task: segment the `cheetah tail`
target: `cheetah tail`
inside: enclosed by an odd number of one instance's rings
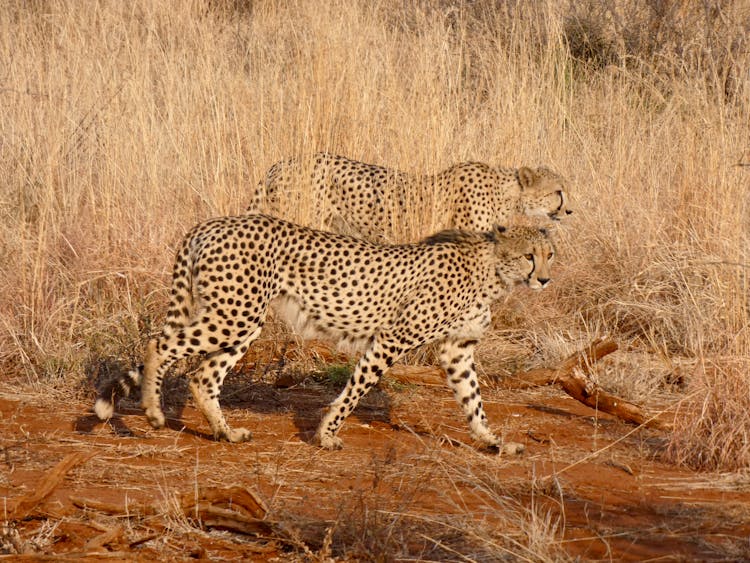
[[[103,388],[96,401],[94,407],[94,411],[100,420],[105,421],[111,418],[118,401],[122,398],[130,396],[134,388],[139,388],[141,382],[143,370],[143,364],[134,369],[122,374],[108,382]]]

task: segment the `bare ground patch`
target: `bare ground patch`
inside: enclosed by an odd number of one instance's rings
[[[90,411],[90,401],[71,400],[59,405],[40,394],[17,392],[7,383],[0,394],[0,490],[5,508],[1,540],[3,553],[76,558],[183,559],[198,557],[262,560],[461,560],[465,561],[586,559],[644,560],[648,558],[722,560],[742,557],[748,545],[750,497],[738,476],[709,476],[680,469],[660,461],[666,438],[657,430],[637,429],[588,408],[552,388],[517,391],[486,389],[485,402],[489,418],[505,439],[524,443],[528,450],[518,457],[495,457],[473,449],[450,393],[440,388],[382,384],[369,395],[342,430],[345,450],[325,452],[308,444],[323,406],[337,394],[333,386],[307,379],[288,389],[248,381],[240,374],[228,380],[222,402],[230,422],[253,429],[254,441],[240,445],[213,442],[206,425],[176,382],[166,409],[170,428],[153,431],[134,402],[124,403],[111,423],[100,423]],[[214,512],[202,512],[185,500],[214,492],[214,499],[230,486],[251,492],[264,505],[263,523],[241,529],[214,516],[233,507],[216,504]],[[23,512],[12,507],[37,497]],[[44,496],[39,492],[52,477],[53,482]],[[74,456],[61,474],[58,465]]]

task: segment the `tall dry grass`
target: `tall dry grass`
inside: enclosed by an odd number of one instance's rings
[[[243,212],[266,168],[281,158],[326,150],[416,173],[432,173],[457,161],[473,159],[499,165],[546,164],[567,175],[574,190],[576,215],[560,232],[560,255],[554,289],[522,306],[538,347],[609,332],[635,350],[700,364],[723,366],[745,383],[746,373],[731,369],[750,355],[748,324],[748,168],[735,165],[750,145],[750,58],[746,49],[750,4],[747,0],[707,3],[621,1],[606,9],[599,3],[520,2],[243,2],[226,0],[100,2],[8,0],[0,10],[1,105],[0,174],[0,358],[6,370],[32,386],[84,390],[87,370],[106,356],[137,358],[141,339],[157,327],[165,305],[172,252],[182,233],[195,222],[213,215]],[[705,431],[747,433],[748,421],[732,422],[705,409],[683,409],[702,423],[679,426],[680,452],[705,442]],[[298,222],[315,222],[305,192],[287,214]],[[721,458],[739,466],[750,462],[750,453],[739,447]],[[712,381],[696,368],[692,382],[709,390],[693,396],[711,397]],[[748,394],[730,397],[747,412]]]

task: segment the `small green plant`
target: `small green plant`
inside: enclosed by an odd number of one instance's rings
[[[337,387],[344,385],[348,381],[352,374],[354,369],[354,362],[348,362],[346,363],[342,363],[322,364],[314,376],[315,380]]]
[[[382,384],[389,390],[399,393],[405,392],[417,388],[416,384],[402,382],[394,378],[390,377],[386,374],[382,380]]]

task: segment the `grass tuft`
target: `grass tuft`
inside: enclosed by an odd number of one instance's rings
[[[685,400],[675,414],[675,428],[667,450],[667,457],[670,461],[704,471],[733,471],[745,469],[750,466],[750,398],[747,393],[746,376],[750,367],[747,361],[714,360],[701,365],[694,375]]]

